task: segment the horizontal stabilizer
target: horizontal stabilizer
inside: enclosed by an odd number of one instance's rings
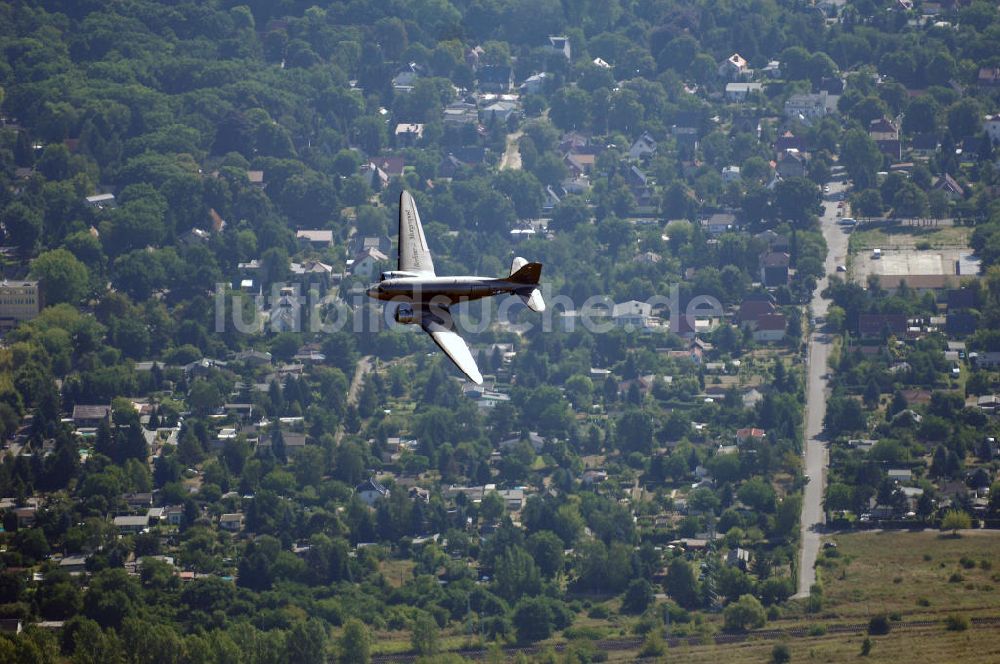
[[[539,289],[534,288],[526,292],[519,292],[518,295],[528,308],[535,312],[541,312],[545,311],[545,304]]]

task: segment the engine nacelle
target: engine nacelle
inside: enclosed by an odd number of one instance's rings
[[[411,304],[400,304],[396,309],[394,313],[394,318],[397,323],[404,324],[420,324],[420,316],[416,314]]]
[[[399,278],[415,277],[417,275],[413,273],[404,271],[385,271],[380,274],[379,280],[382,281]]]

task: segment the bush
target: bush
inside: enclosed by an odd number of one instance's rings
[[[587,614],[589,618],[601,620],[608,618],[610,614],[608,608],[604,605],[599,604],[591,608]]]
[[[756,629],[762,627],[766,622],[766,611],[759,601],[753,595],[745,594],[736,601],[727,606],[723,613],[725,629],[732,631],[743,631],[747,629]]]
[[[869,622],[868,631],[869,635],[884,635],[889,633],[891,629],[891,624],[888,617],[884,614],[880,614],[872,617]]]
[[[658,630],[654,630],[648,634],[641,648],[638,653],[640,657],[663,657],[666,653],[666,645]]]
[[[873,644],[872,640],[867,636],[862,643],[861,652],[861,656],[867,656],[870,654]]]
[[[962,567],[966,569],[972,569],[976,566],[976,562],[972,559],[967,556],[963,556],[959,561]]]
[[[785,664],[791,660],[791,653],[789,648],[786,644],[780,643],[774,646],[772,650],[771,662],[774,664]]]
[[[963,575],[957,572],[951,574],[948,580],[949,583],[961,583],[964,579]]]
[[[964,631],[968,629],[970,625],[970,621],[968,617],[964,615],[949,615],[946,620],[946,626],[949,631]]]
[[[921,597],[916,600],[917,605],[922,607],[926,607],[930,606],[930,601],[927,597]]]

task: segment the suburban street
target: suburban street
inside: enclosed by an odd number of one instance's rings
[[[813,295],[811,311],[817,323],[812,329],[809,343],[806,394],[804,472],[811,480],[805,485],[801,518],[801,546],[797,597],[807,597],[816,577],[815,564],[820,546],[820,529],[824,520],[823,502],[828,454],[824,441],[820,439],[826,407],[827,389],[825,378],[832,337],[823,330],[825,318],[829,302],[820,295],[829,281],[825,276],[819,283]],[[836,198],[840,198],[846,187],[845,182],[829,182],[830,193],[824,196],[824,211],[821,221],[822,231],[828,247],[825,269],[827,275],[836,273],[837,265],[847,265],[848,234],[838,223]]]

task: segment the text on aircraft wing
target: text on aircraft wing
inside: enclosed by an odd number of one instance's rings
[[[477,384],[483,384],[482,376],[467,344],[455,330],[450,314],[446,312],[443,318],[425,311],[421,317],[421,327],[468,378]]]
[[[399,215],[398,262],[398,270],[433,276],[435,273],[432,258],[427,243],[414,199],[409,192],[403,191],[400,196]]]

